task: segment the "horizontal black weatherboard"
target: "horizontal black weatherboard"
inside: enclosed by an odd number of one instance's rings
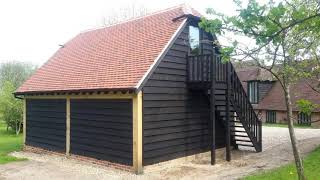
[[[129,165],[132,165],[132,100],[106,100],[100,99],[72,100],[71,98],[70,108],[71,118],[70,141],[70,150],[72,154],[87,156],[107,161]]]
[[[188,89],[187,78],[187,64],[186,57],[188,53],[188,26],[179,36],[146,83],[143,88],[143,145],[143,164],[147,165],[202,152],[210,150],[209,149],[211,135],[210,130],[210,106],[208,94],[204,91],[192,91]],[[216,127],[217,147],[224,146],[224,130],[222,124],[217,123]],[[203,44],[203,53],[211,53],[213,48],[211,43]],[[209,38],[207,34],[204,38]]]
[[[26,99],[26,129],[27,127],[26,136],[26,144],[31,146],[38,147],[53,151],[61,152],[65,152],[66,136],[66,100],[60,99]]]

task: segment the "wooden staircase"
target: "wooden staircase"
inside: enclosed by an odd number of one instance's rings
[[[237,148],[240,146],[250,147],[254,148],[256,152],[262,152],[262,125],[257,116],[248,98],[233,66],[231,62],[222,63],[219,55],[213,54],[207,54],[209,55],[187,56],[188,84],[189,88],[204,90],[211,102],[211,119],[213,122],[218,121],[222,121],[226,128],[226,158],[229,162],[231,160],[230,147],[231,145]],[[212,131],[211,159],[211,163],[215,164],[215,132]],[[214,93],[214,97],[210,95]]]

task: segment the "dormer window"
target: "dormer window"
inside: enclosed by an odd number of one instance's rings
[[[249,81],[248,84],[248,94],[250,102],[254,104],[257,104],[258,102],[259,95],[258,90],[258,81]]]
[[[198,27],[193,26],[189,26],[189,38],[190,54],[192,55],[196,55],[200,54],[200,32]]]

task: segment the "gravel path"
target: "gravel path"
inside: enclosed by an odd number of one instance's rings
[[[204,153],[192,160],[184,158],[151,166],[145,167],[144,175],[137,176],[130,173],[84,162],[55,155],[37,154],[25,152],[16,152],[12,155],[19,157],[27,157],[29,161],[11,163],[4,165],[0,165],[0,180],[20,180],[18,179],[29,180],[64,179],[72,180],[85,179],[91,180],[100,179],[236,179],[248,174],[280,166],[293,160],[288,131],[286,128],[263,127],[263,152],[259,153],[255,153],[251,151],[245,150],[232,152],[232,162],[227,162],[223,160],[224,154],[224,148],[218,152],[218,161],[215,166],[211,166],[209,161],[210,157],[210,153]],[[320,129],[296,129],[296,135],[299,141],[301,151],[304,156],[316,147],[320,145]]]

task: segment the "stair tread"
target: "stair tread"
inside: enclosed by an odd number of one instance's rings
[[[243,125],[230,125],[229,127],[242,128],[244,128]]]
[[[246,135],[240,135],[238,134],[234,135],[236,134],[231,134],[232,136],[237,137],[247,137],[250,138]]]
[[[232,130],[232,129],[229,131],[234,132],[242,132],[246,133],[246,131],[244,130]]]
[[[218,111],[225,112],[228,110],[221,109],[218,109]],[[233,112],[237,112],[234,110],[231,109],[228,111]]]
[[[235,123],[242,123],[239,121],[230,121],[228,122]]]
[[[252,143],[252,141],[251,140],[239,139],[235,139],[235,141],[245,142],[249,142]]]
[[[245,144],[239,143],[241,144],[237,143],[238,146],[243,146],[254,147],[254,145],[249,144]]]

